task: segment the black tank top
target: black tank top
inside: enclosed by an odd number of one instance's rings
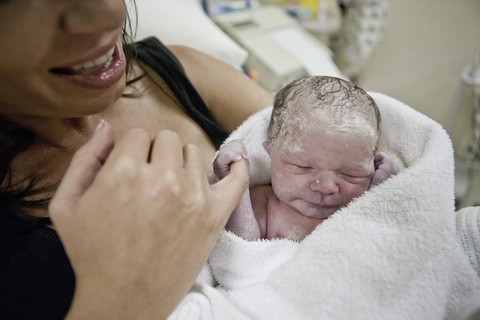
[[[67,312],[72,301],[75,285],[75,277],[67,256],[61,243],[55,231],[43,226],[37,226],[16,221],[1,222],[0,227],[0,319],[63,319]],[[181,65],[172,53],[155,38],[149,38],[143,41],[136,43],[134,53],[142,64],[148,66],[163,79],[175,97],[176,101],[189,116],[197,122],[210,138],[217,149],[228,134],[216,123],[213,116],[193,86],[187,78]]]

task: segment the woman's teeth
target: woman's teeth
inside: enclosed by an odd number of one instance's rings
[[[112,47],[106,54],[100,57],[82,64],[74,66],[71,68],[76,72],[82,71],[86,70],[100,66],[102,66],[102,68],[104,68],[108,67],[107,62],[109,65],[109,60],[111,61],[110,57],[111,58],[114,52],[114,48]]]
[[[109,67],[113,60],[114,48],[113,46],[108,52],[100,57],[84,63],[74,66],[70,68],[59,68],[51,69],[51,72],[59,74],[84,74],[82,75],[90,74],[94,74],[102,71]]]

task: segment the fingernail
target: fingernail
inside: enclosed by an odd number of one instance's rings
[[[105,122],[102,118],[99,123],[97,125],[94,131],[94,133],[96,133],[104,126]]]

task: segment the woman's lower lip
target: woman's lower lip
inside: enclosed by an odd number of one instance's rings
[[[118,41],[115,45],[115,49],[112,57],[113,59],[110,64],[107,68],[97,73],[91,74],[55,74],[58,76],[69,81],[69,82],[83,87],[95,89],[104,89],[108,88],[112,86],[120,80],[123,76],[125,72],[126,66],[126,61],[121,44]]]

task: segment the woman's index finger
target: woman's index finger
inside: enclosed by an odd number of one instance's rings
[[[96,132],[92,138],[75,153],[69,166],[50,204],[50,210],[55,214],[56,211],[62,212],[65,208],[74,204],[84,193],[90,186],[106,160],[112,149],[114,144],[114,138],[113,129],[110,124],[104,123],[102,127]],[[59,210],[56,209],[58,205]]]

